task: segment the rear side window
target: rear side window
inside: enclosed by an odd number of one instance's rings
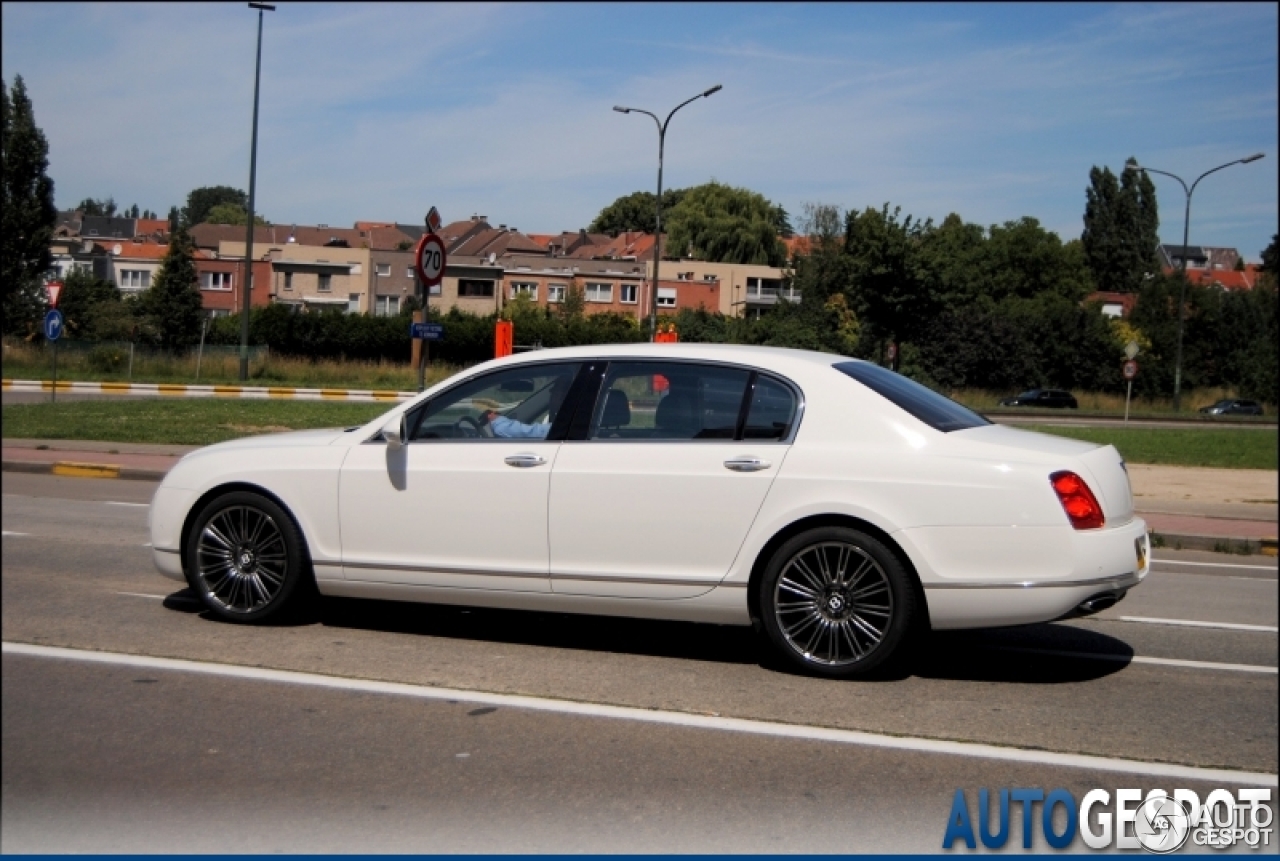
[[[763,376],[758,376],[751,395],[751,400],[742,438],[748,440],[782,440],[788,436],[796,411],[796,399],[790,389],[779,382]]]
[[[856,380],[921,421],[942,432],[947,432],[992,424],[987,419],[950,399],[908,378],[880,366],[865,362],[843,362],[832,366],[837,370]]]

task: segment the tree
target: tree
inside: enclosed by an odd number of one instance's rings
[[[140,210],[136,203],[125,211],[124,216],[128,218],[136,219],[140,217]]]
[[[90,198],[83,199],[76,207],[84,216],[96,216],[113,217],[117,211],[117,206],[112,196],[102,200]]]
[[[879,210],[868,208],[860,213],[847,213],[843,253],[850,258],[854,294],[852,306],[867,325],[868,334],[880,341],[915,341],[925,325],[939,310],[929,281],[919,269],[919,249],[924,235],[933,230],[932,221],[914,222],[911,215],[899,221],[900,206],[890,213],[888,202]]]
[[[615,238],[621,233],[634,231],[652,234],[655,230],[656,208],[656,196],[650,192],[640,191],[619,198],[602,210],[588,227],[588,231],[594,233],[605,233]],[[662,192],[664,217],[674,209],[684,197],[685,190],[669,189]]]
[[[231,203],[247,213],[248,203],[246,192],[228,186],[198,187],[189,193],[186,206],[182,211],[182,224],[187,228],[205,222],[211,210],[220,204]]]
[[[1124,171],[1118,181],[1109,168],[1095,168],[1090,170],[1090,185],[1086,192],[1084,227],[1081,237],[1087,262],[1098,290],[1137,293],[1146,277],[1159,272],[1157,254],[1159,221],[1154,185],[1145,171]]]
[[[231,203],[221,203],[209,210],[204,219],[206,223],[243,226],[247,225],[247,212],[245,208]],[[265,226],[269,223],[260,215],[255,214],[254,221],[257,226]]]
[[[121,294],[113,282],[96,277],[84,268],[76,267],[64,277],[58,307],[64,318],[67,333],[73,338],[89,338],[95,334],[95,323],[104,305],[115,305],[121,303]]]
[[[168,231],[171,235],[177,233],[181,225],[181,218],[179,210],[176,206],[170,208],[167,216],[168,224]]]
[[[1274,234],[1270,244],[1261,253],[1261,269],[1263,273],[1270,275],[1273,280],[1280,280],[1280,248],[1278,244],[1280,240],[1280,234]]]
[[[44,309],[44,297],[40,290],[42,278],[51,268],[50,244],[57,216],[54,200],[54,183],[48,176],[48,143],[35,121],[33,108],[21,76],[15,76],[11,94],[0,78],[0,195],[0,287],[3,291],[3,329],[7,332],[22,332],[35,323]]]
[[[682,199],[671,211],[666,224],[668,240],[667,254],[674,257],[687,256],[706,261],[757,264],[780,266],[785,260],[785,247],[778,237],[778,208],[759,193],[734,187],[714,181],[688,189]]]
[[[140,311],[153,330],[155,343],[164,349],[176,350],[194,343],[199,334],[202,306],[194,260],[194,244],[187,230],[180,230],[171,237],[165,258],[150,287],[140,297]]]

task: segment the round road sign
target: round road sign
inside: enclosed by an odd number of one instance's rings
[[[426,233],[421,238],[416,248],[415,259],[416,271],[425,288],[429,288],[440,284],[446,264],[446,253],[443,241],[435,233]]]
[[[44,319],[44,333],[47,340],[52,341],[58,340],[62,334],[64,321],[61,312],[55,309],[51,309],[47,313]]]
[[[1124,379],[1131,380],[1137,376],[1138,370],[1138,363],[1131,359],[1123,363],[1122,371]]]

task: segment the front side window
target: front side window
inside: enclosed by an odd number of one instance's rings
[[[360,294],[349,294],[348,301],[348,305],[347,309],[348,313],[358,313],[360,310]]]
[[[548,302],[553,303],[563,303],[567,290],[567,285],[553,283],[548,285]]]
[[[210,290],[230,290],[232,285],[232,273],[228,272],[206,272],[201,274],[201,289]]]
[[[536,301],[538,296],[538,286],[537,282],[512,282],[510,292],[510,298],[514,299],[521,295],[527,296],[530,299]]]
[[[494,295],[494,281],[490,280],[468,279],[459,279],[458,286],[458,297],[487,297],[492,298]]]
[[[487,374],[459,385],[432,399],[420,412],[413,438],[417,441],[508,439],[547,440],[560,414],[561,408],[579,368],[579,363],[550,363],[524,366]]]
[[[590,430],[591,439],[650,440],[731,440],[735,439],[751,373],[746,369],[709,365],[654,361],[611,362],[603,383]]]
[[[670,288],[658,287],[657,304],[660,307],[675,307],[676,304],[677,292],[676,288]]]
[[[147,289],[150,285],[150,271],[146,270],[131,270],[125,269],[121,271],[121,284],[119,285],[121,289]]]
[[[592,283],[588,282],[585,286],[585,293],[584,297],[586,302],[608,303],[612,302],[612,295],[613,285],[610,283]]]
[[[377,296],[375,299],[375,316],[394,316],[399,313],[400,301],[400,296]]]
[[[331,274],[323,273],[318,275],[318,292],[331,292]]]
[[[987,419],[950,399],[904,376],[875,364],[859,361],[850,361],[834,364],[834,368],[857,381],[921,421],[939,431],[947,432],[992,424]]]
[[[638,289],[637,285],[631,284],[625,284],[620,286],[620,301],[625,304],[637,304],[637,299]]]

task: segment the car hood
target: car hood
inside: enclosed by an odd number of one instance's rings
[[[193,458],[236,450],[289,447],[327,446],[343,437],[346,432],[343,428],[328,428],[293,431],[251,436],[223,442],[204,447],[188,454],[186,458]]]

